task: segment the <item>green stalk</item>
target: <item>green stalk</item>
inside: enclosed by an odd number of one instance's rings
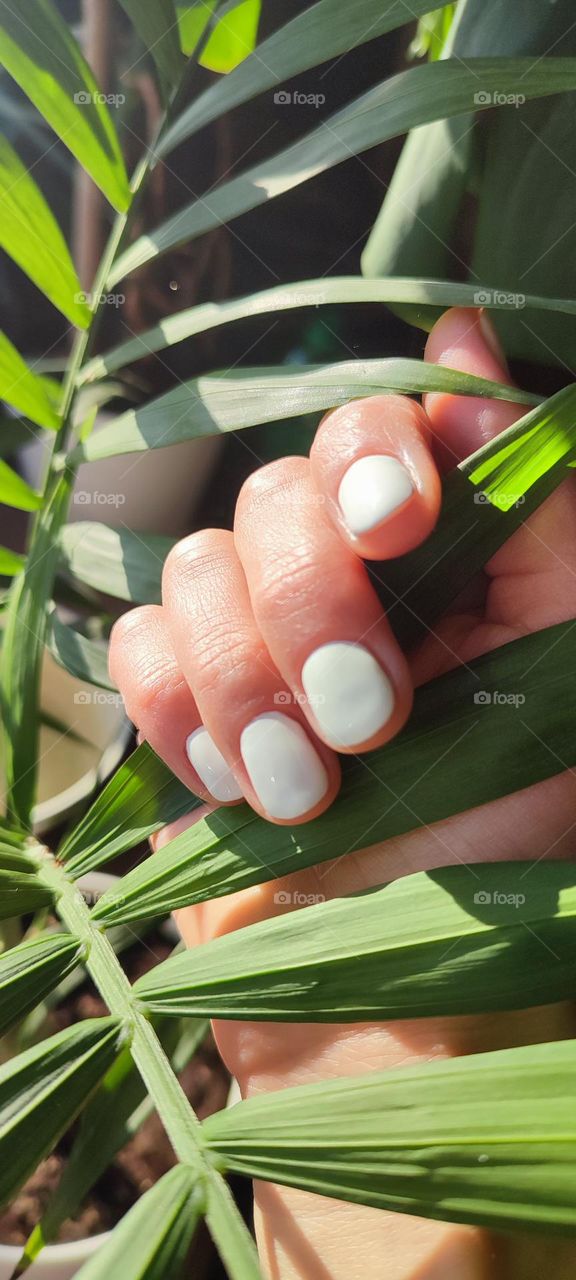
[[[0,680],[0,715],[6,765],[7,810],[12,822],[30,831],[38,768],[39,700],[40,670],[47,629],[48,610],[58,565],[58,537],[67,517],[76,467],[64,454],[71,433],[80,371],[93,349],[102,315],[107,276],[127,234],[143,193],[146,179],[155,161],[154,143],[136,166],[131,183],[132,200],[126,212],[117,214],[93,284],[92,315],[88,328],[77,333],[62,391],[59,428],[56,433],[44,492],[43,505],[32,525],[26,565],[22,574],[13,580],[6,612],[5,639]],[[190,61],[158,132],[158,137],[179,107],[189,87],[189,73],[196,70],[196,62]]]
[[[261,1280],[255,1246],[210,1151],[206,1148],[201,1124],[175,1075],[153,1027],[134,994],[131,986],[107,937],[93,922],[87,905],[78,889],[47,849],[37,846],[29,850],[37,866],[39,877],[55,895],[57,913],[72,934],[84,944],[86,952],[85,966],[112,1015],[120,1020],[129,1033],[131,1053],[179,1161],[194,1168],[205,1195],[204,1210],[213,1234],[224,1256],[235,1250],[239,1280]]]

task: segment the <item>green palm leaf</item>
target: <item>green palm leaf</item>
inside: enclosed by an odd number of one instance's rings
[[[25,10],[21,11],[6,2],[0,6],[0,62],[14,79],[117,210],[125,210],[129,203],[129,189],[118,139],[105,100],[68,26],[51,0],[27,0]]]
[[[469,59],[466,64],[456,59],[427,64],[393,77],[365,93],[294,145],[217,188],[214,192],[178,211],[174,216],[138,240],[117,259],[109,276],[109,287],[153,258],[285,193],[347,159],[430,120],[453,117],[474,106],[481,110],[493,105],[495,91],[502,95],[521,92],[527,100],[576,89],[576,58],[545,57],[538,59]],[[479,85],[484,99],[475,105]]]
[[[74,462],[88,461],[175,444],[189,439],[242,429],[268,422],[285,420],[344,404],[354,398],[386,392],[418,393],[435,390],[468,395],[478,395],[532,405],[538,398],[529,393],[449,368],[414,360],[390,358],[382,360],[349,361],[331,365],[298,366],[292,370],[284,366],[242,369],[232,373],[220,372],[184,382],[141,408],[128,411],[77,446],[71,455]]]
[[[152,969],[135,983],[135,991],[149,1009],[169,1015],[302,1022],[336,1022],[472,1014],[501,1009],[523,1008],[573,997],[576,953],[576,869],[568,863],[513,863],[454,867],[408,876],[376,891],[327,903],[320,895],[287,892],[279,896],[306,908],[241,929],[171,958]]]
[[[272,1182],[295,1186],[323,1195],[430,1218],[475,1223],[499,1229],[537,1230],[576,1235],[575,1189],[576,1185],[576,1041],[566,1041],[476,1055],[434,1064],[332,1081],[261,1095],[208,1119],[203,1126],[211,1147],[229,1169]]]
[[[90,314],[64,237],[39,187],[5,138],[0,138],[0,203],[2,214],[0,221],[0,245],[48,298],[71,322],[81,328],[87,327]]]
[[[430,306],[441,309],[454,306],[506,309],[511,303],[509,291],[447,281],[396,277],[366,280],[360,277],[334,277],[295,282],[222,303],[201,304],[165,318],[152,328],[86,363],[81,373],[81,383],[95,381],[135,361],[172,346],[188,338],[215,328],[265,314],[274,314],[310,306],[314,307],[346,303],[385,303],[402,302],[413,305],[414,314],[413,323],[429,329],[428,310]],[[524,304],[535,309],[576,315],[576,302],[568,299],[527,296]]]

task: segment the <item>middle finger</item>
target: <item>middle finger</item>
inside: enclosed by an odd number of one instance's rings
[[[254,473],[244,484],[237,504],[234,533],[236,548],[245,573],[256,623],[275,663],[318,736],[340,753],[371,749],[390,739],[403,725],[411,708],[412,686],[407,663],[393,635],[363,563],[343,541],[323,509],[321,496],[313,484],[309,460],[287,457]]]

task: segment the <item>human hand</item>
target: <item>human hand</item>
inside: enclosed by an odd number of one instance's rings
[[[361,561],[397,557],[429,536],[439,511],[441,470],[450,467],[514,421],[521,411],[514,405],[437,394],[426,396],[423,408],[399,396],[379,396],[341,408],[323,419],[309,460],[288,457],[263,468],[246,482],[239,497],[234,533],[209,529],[180,542],[165,566],[162,608],[140,608],[124,616],[112,634],[111,669],[141,734],[183,781],[210,804],[245,798],[264,818],[293,825],[322,813],[338,793],[340,753],[369,751],[397,734],[409,715],[413,686],[529,632],[576,615],[576,508],[573,476],[517,531],[488,564],[476,594],[468,592],[408,659],[399,649]],[[259,1245],[272,1280],[437,1280],[492,1280],[496,1276],[529,1280],[551,1267],[556,1280],[573,1273],[576,1252],[569,1242],[490,1240],[485,1232],[400,1216],[261,1184],[256,1189]],[[568,855],[576,795],[575,776],[568,771],[520,793],[329,864],[179,913],[180,929],[190,946],[282,910],[295,893],[327,898],[354,892],[414,871],[459,861]],[[503,1015],[337,1026],[218,1023],[215,1030],[223,1055],[245,1094],[459,1053],[575,1035],[573,1009],[565,1005]],[[502,382],[508,375],[483,314],[455,309],[442,317],[428,339],[425,358]],[[196,814],[161,833],[163,842],[197,818]]]

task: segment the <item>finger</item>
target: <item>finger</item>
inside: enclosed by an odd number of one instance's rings
[[[122,694],[128,715],[145,739],[178,778],[201,798],[217,800],[221,804],[236,803],[244,796],[233,773],[202,725],[196,702],[177,662],[162,609],[154,605],[128,611],[113,627],[110,644],[110,671]]]
[[[338,792],[340,773],[335,755],[310,735],[299,707],[295,705],[257,627],[250,604],[247,586],[231,533],[221,530],[207,530],[183,540],[170,554],[164,567],[163,596],[169,629],[177,659],[196,700],[204,727],[233,771],[245,795],[256,810],[271,821],[289,823],[308,820],[326,809]]]
[[[439,514],[441,495],[440,479],[428,444],[429,424],[421,407],[409,398],[394,395],[382,395],[350,403],[328,414],[320,425],[310,454],[313,482],[325,501],[325,509],[346,543],[360,556],[376,561],[395,557],[413,549],[431,533]]]
[[[424,405],[436,445],[435,451],[439,464],[446,471],[515,422],[525,411],[516,404],[479,397],[456,396],[443,393],[429,393],[424,398]],[[485,311],[454,307],[445,313],[434,326],[427,340],[424,357],[426,361],[500,382],[511,382],[505,358],[491,320]]]
[[[285,458],[254,473],[243,486],[236,509],[234,539],[245,573],[256,623],[271,656],[319,737],[340,752],[365,751],[391,738],[405,722],[411,708],[412,688],[407,665],[361,562],[341,538],[318,503],[307,459]]]
[[[489,584],[483,627],[475,627],[466,644],[459,646],[459,652],[466,661],[512,638],[572,618],[576,609],[576,477],[570,472],[566,479],[555,491],[522,525],[486,565]],[[455,308],[441,318],[429,336],[425,357],[470,372],[505,381],[510,377],[487,313]],[[525,412],[521,407],[501,402],[433,394],[426,397],[426,408],[437,440],[450,451],[452,463],[473,451],[517,420]]]

